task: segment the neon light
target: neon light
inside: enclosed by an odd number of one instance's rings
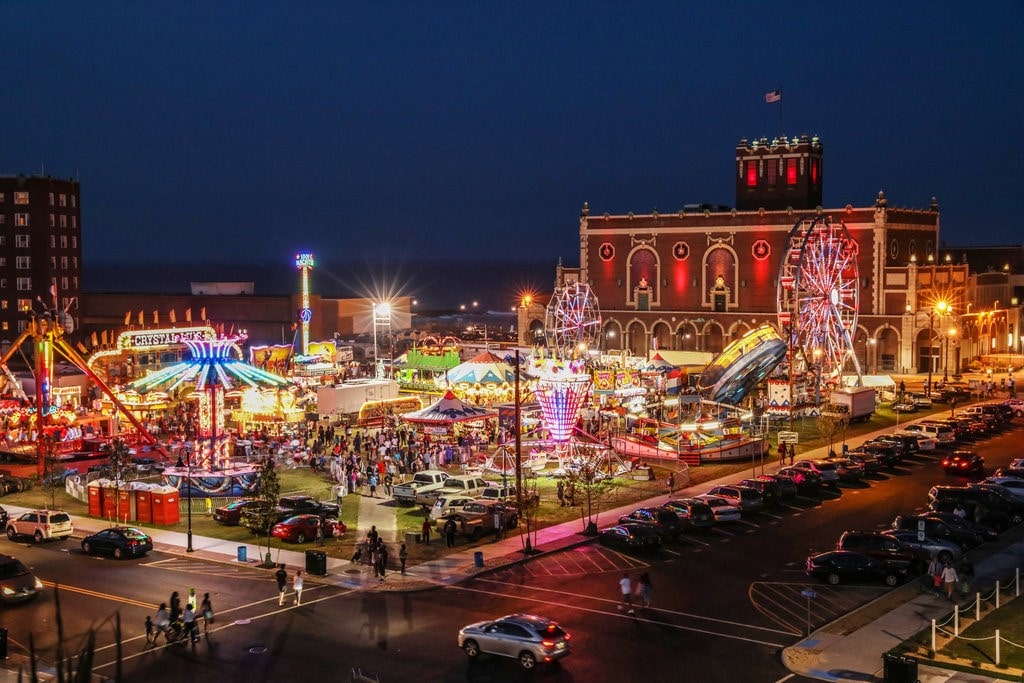
[[[314,261],[312,253],[301,253],[296,256],[296,267],[300,269],[301,273],[301,304],[300,317],[302,333],[302,355],[308,355],[309,339],[309,324],[312,317],[309,300],[309,271],[314,267]]]
[[[216,333],[211,326],[200,326],[199,327],[179,328],[124,332],[119,335],[116,342],[116,347],[121,350],[141,350],[154,349],[183,344],[190,340],[195,341],[216,339]]]

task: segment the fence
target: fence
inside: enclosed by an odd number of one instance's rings
[[[987,596],[983,596],[980,592],[976,592],[973,602],[963,607],[958,604],[954,606],[954,610],[946,620],[939,624],[936,619],[931,619],[931,639],[930,646],[931,652],[937,652],[937,642],[939,633],[949,638],[975,643],[983,643],[989,641],[994,641],[994,662],[998,667],[1001,663],[1001,647],[1003,643],[1024,650],[1024,644],[1016,643],[1001,637],[1000,630],[995,628],[993,635],[988,637],[968,638],[961,635],[961,613],[968,614],[973,610],[974,614],[973,623],[980,622],[987,613],[982,611],[983,604],[991,603],[994,611],[1000,609],[1003,587],[1002,582],[998,579],[994,588]],[[1006,581],[1006,589],[1012,589],[1012,597],[1020,597],[1020,569],[1016,568],[1014,577]],[[951,625],[952,631],[945,629],[947,625]]]

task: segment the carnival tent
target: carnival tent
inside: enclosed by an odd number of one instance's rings
[[[471,359],[447,371],[445,376],[449,385],[465,384],[470,385],[499,385],[515,383],[515,370],[500,357],[489,351],[484,351]]]
[[[442,425],[460,422],[474,421],[497,417],[497,413],[486,409],[466,403],[457,398],[449,389],[442,398],[426,408],[418,411],[401,415],[402,420],[413,423]]]
[[[643,367],[644,370],[650,372],[659,372],[666,373],[678,367],[666,360],[657,352]]]

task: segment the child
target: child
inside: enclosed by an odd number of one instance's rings
[[[145,623],[146,640],[148,645],[155,642],[154,633],[154,625],[151,616],[146,616]]]

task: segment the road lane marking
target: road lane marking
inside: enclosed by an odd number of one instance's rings
[[[158,608],[156,604],[131,599],[111,594],[78,587],[72,585],[47,581],[40,581],[44,586],[79,594],[86,595],[112,601],[141,607],[155,611]]]

